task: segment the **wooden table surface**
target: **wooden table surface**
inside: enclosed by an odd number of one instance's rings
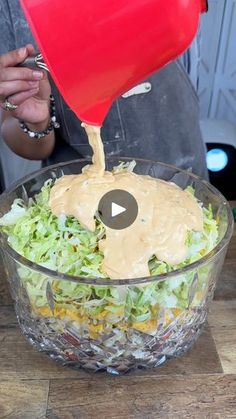
[[[120,419],[135,418],[139,419],[164,418],[178,419],[187,418],[215,419],[222,418],[236,418],[236,230],[235,230],[211,308],[208,325],[192,350],[182,358],[173,360],[159,369],[133,373],[119,377],[113,377],[103,373],[96,375],[70,369],[60,365],[34,350],[21,334],[17,323],[2,266],[0,269],[0,418],[29,419],[47,418],[52,419],[70,418],[93,419]]]

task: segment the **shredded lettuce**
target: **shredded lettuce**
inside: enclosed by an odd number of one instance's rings
[[[35,263],[53,270],[72,275],[90,276],[104,278],[104,274],[100,270],[101,262],[103,258],[102,254],[98,249],[98,242],[104,234],[104,228],[102,224],[97,222],[96,232],[92,233],[84,229],[76,219],[72,217],[57,217],[52,214],[48,204],[50,191],[54,181],[47,181],[43,187],[41,192],[31,201],[28,207],[19,199],[14,202],[9,212],[0,219],[0,224],[3,230],[8,236],[8,241],[11,247],[23,256]]]
[[[190,293],[193,292],[192,305],[198,305],[201,301],[208,281],[209,267],[200,267],[198,271],[179,274],[169,280],[151,282],[147,284],[124,286],[114,286],[111,279],[111,285],[89,285],[65,280],[53,279],[34,270],[19,264],[18,273],[25,286],[32,305],[42,315],[49,316],[53,314],[50,308],[47,284],[50,283],[51,290],[54,302],[54,309],[60,318],[69,317],[80,322],[87,322],[93,324],[93,328],[99,327],[93,323],[104,321],[102,332],[114,326],[124,328],[128,325],[139,330],[142,323],[142,332],[151,333],[156,324],[153,320],[157,321],[161,308],[169,308],[175,317],[182,310],[187,308],[191,299]],[[84,229],[74,217],[62,216],[58,218],[52,214],[49,205],[49,197],[54,181],[48,180],[37,195],[26,204],[21,199],[16,199],[13,203],[10,211],[0,219],[0,228],[8,237],[9,245],[17,252],[29,260],[54,271],[77,276],[99,278],[106,278],[101,269],[101,263],[103,259],[103,254],[98,248],[98,243],[105,233],[104,226],[97,219],[95,232],[90,232]],[[214,248],[218,239],[218,231],[217,222],[214,218],[210,204],[208,208],[203,208],[204,228],[202,233],[189,230],[186,242],[188,249],[188,255],[184,262],[175,266],[171,266],[153,256],[149,262],[150,275],[157,275],[170,272],[188,265],[204,256]],[[135,162],[131,166],[124,163],[112,170],[133,170]],[[194,189],[188,186],[188,192],[194,194]],[[91,337],[96,336],[92,330]]]

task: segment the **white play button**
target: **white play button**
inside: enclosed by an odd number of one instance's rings
[[[123,207],[113,202],[112,201],[112,206],[111,213],[112,217],[114,217],[126,211],[126,208]]]
[[[107,192],[101,199],[99,203],[98,210],[98,215],[102,222],[109,228],[118,230],[126,228],[130,226],[135,220],[137,216],[138,212],[138,207],[137,203],[135,199],[129,192],[122,190],[118,189],[114,189],[114,190]]]

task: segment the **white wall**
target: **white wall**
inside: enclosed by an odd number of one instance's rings
[[[236,0],[209,0],[209,12],[202,17],[201,34],[201,56],[199,86],[199,92],[201,111],[201,118],[205,118],[222,119],[227,120],[235,124],[236,122]]]

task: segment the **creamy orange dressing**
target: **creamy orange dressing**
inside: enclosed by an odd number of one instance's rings
[[[138,216],[131,226],[122,230],[114,230],[106,227],[106,237],[99,242],[99,248],[104,254],[104,259],[102,265],[102,271],[113,279],[124,279],[149,276],[148,261],[154,254],[160,260],[172,265],[182,262],[187,257],[187,247],[185,243],[188,230],[203,231],[203,219],[202,210],[192,195],[183,190],[173,183],[150,177],[127,172],[113,173],[105,171],[105,162],[103,146],[100,134],[100,128],[83,124],[88,136],[90,144],[93,150],[93,164],[84,167],[82,173],[78,175],[66,175],[57,180],[51,191],[49,204],[53,213],[58,217],[63,214],[73,216],[78,219],[85,228],[91,231],[95,231],[95,216],[97,212],[99,202],[103,195],[109,191],[116,189],[122,189],[132,194],[138,203]]]

